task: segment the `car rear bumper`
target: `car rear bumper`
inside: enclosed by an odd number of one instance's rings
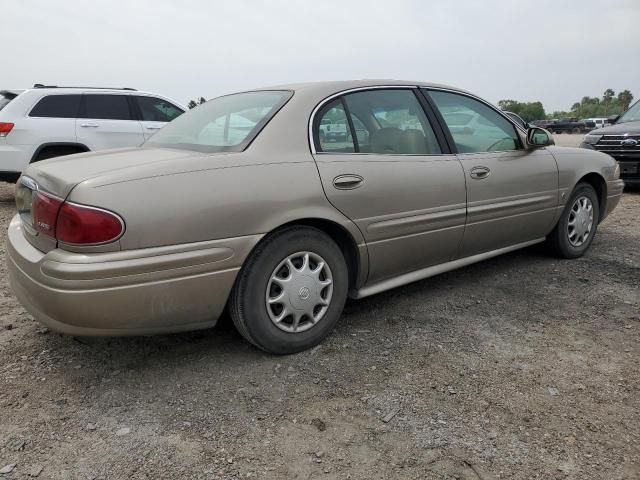
[[[56,331],[70,335],[95,336],[143,335],[191,330],[213,326],[224,308],[242,261],[259,239],[257,235],[196,244],[94,254],[79,254],[56,249],[45,254],[31,245],[24,236],[20,219],[16,215],[9,226],[6,250],[10,284],[19,300],[36,319]]]
[[[4,143],[0,143],[0,180],[4,181],[8,181],[16,175],[19,176],[29,163],[32,148],[21,145],[11,145]]]

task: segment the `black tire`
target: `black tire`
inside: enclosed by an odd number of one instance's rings
[[[564,258],[569,259],[581,257],[589,248],[595,236],[600,216],[598,195],[592,186],[587,183],[579,183],[574,190],[568,200],[564,210],[555,228],[547,238],[548,243],[555,255]],[[593,210],[593,225],[588,237],[581,246],[575,246],[570,242],[568,234],[568,224],[572,209],[577,199],[584,196],[588,198],[591,202]]]
[[[341,316],[347,296],[349,275],[345,259],[339,247],[329,236],[319,229],[304,226],[295,226],[285,228],[270,235],[261,242],[251,254],[240,271],[229,300],[229,310],[234,324],[241,335],[252,344],[269,353],[276,354],[290,354],[305,350],[318,344],[330,333]],[[295,333],[283,331],[274,324],[268,314],[265,297],[270,278],[276,267],[290,255],[303,251],[309,251],[321,256],[329,267],[333,278],[333,292],[327,310],[319,321],[307,330]]]

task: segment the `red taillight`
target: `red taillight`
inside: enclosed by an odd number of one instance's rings
[[[56,222],[62,201],[41,192],[34,192],[31,208],[34,228],[41,233],[55,238],[56,232]]]
[[[116,240],[123,233],[124,227],[123,223],[119,217],[113,213],[105,210],[64,202],[59,210],[55,230],[55,235],[58,241],[73,244],[91,244],[104,243]]]
[[[66,202],[36,190],[33,195],[31,207],[34,228],[42,234],[52,237],[61,242],[72,244],[98,244],[113,241],[120,237],[124,230],[123,221],[115,214],[106,210]]]
[[[1,122],[0,123],[0,137],[4,137],[8,135],[11,131],[13,129],[14,125],[13,123]]]

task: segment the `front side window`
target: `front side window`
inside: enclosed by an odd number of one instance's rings
[[[224,96],[213,99],[181,115],[153,136],[144,145],[148,147],[175,148],[191,150],[206,153],[242,151],[257,135],[266,124],[291,97],[292,93],[288,91],[255,91]]]
[[[80,105],[81,95],[51,95],[43,98],[39,101],[29,114],[30,117],[63,118],[77,118],[78,116]]]
[[[84,96],[84,110],[83,118],[113,120],[132,120],[128,102],[127,96],[121,95],[88,94]]]
[[[420,104],[413,91],[405,89],[390,89],[388,90],[371,90],[347,94],[344,98],[353,123],[358,147],[358,151],[365,153],[386,154],[404,154],[423,155],[440,154],[441,150],[430,124]]]
[[[438,91],[430,91],[429,94],[442,116],[452,136],[459,153],[467,153],[516,150],[520,148],[520,140],[513,125],[501,115],[483,103],[467,96],[453,93]]]
[[[143,121],[169,122],[176,118],[183,113],[183,110],[168,102],[159,98],[144,96],[135,96],[141,115]]]

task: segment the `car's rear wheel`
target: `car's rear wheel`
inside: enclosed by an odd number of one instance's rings
[[[280,354],[294,353],[313,347],[322,341],[333,329],[341,314],[346,300],[348,287],[348,272],[345,259],[340,249],[330,237],[319,229],[295,226],[281,230],[264,239],[246,261],[237,279],[229,301],[231,317],[238,331],[250,342],[269,353]]]
[[[548,238],[549,244],[557,255],[564,258],[576,258],[582,256],[590,246],[596,233],[600,213],[597,193],[591,185],[586,183],[579,183],[572,193],[556,226]]]

